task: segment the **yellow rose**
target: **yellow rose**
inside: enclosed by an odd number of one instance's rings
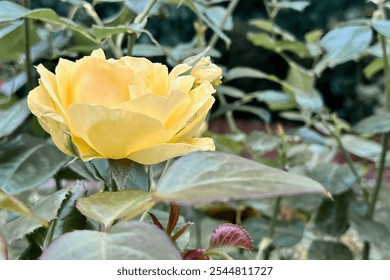
[[[214,85],[214,86],[218,86],[221,82],[222,76],[222,69],[213,63],[211,61],[210,57],[204,57],[196,64],[192,70],[191,75],[195,77],[197,83],[202,83],[203,81],[207,81]]]
[[[33,114],[36,115],[43,128],[51,135],[56,146],[66,154],[79,157],[85,161],[98,158],[121,159],[126,158],[142,164],[155,164],[174,157],[185,155],[194,151],[215,149],[213,140],[209,138],[200,138],[196,136],[206,116],[214,101],[212,94],[216,91],[209,82],[203,82],[197,86],[192,75],[181,75],[191,69],[185,64],[177,65],[169,74],[167,67],[158,63],[153,63],[144,58],[124,57],[118,60],[106,59],[103,51],[99,49],[88,56],[74,62],[60,58],[54,74],[41,65],[37,67],[40,76],[39,85],[28,94],[28,105]]]

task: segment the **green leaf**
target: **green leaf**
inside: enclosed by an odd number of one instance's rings
[[[320,63],[332,67],[341,64],[354,59],[360,55],[364,51],[368,48],[371,42],[372,38],[372,30],[369,26],[355,25],[351,25],[333,29],[329,32],[321,39],[321,43],[323,47],[327,53]]]
[[[29,11],[29,10],[24,7],[12,2],[8,1],[1,1],[0,4],[0,22],[11,21],[18,19],[25,16]]]
[[[254,115],[260,118],[263,122],[268,123],[270,123],[271,119],[271,115],[268,110],[262,108],[249,105],[242,105],[234,109],[234,111],[237,111],[249,113]]]
[[[352,199],[352,191],[348,191],[341,194],[333,196],[333,200],[324,200],[319,208],[316,216],[315,223],[316,227],[321,230],[321,231],[334,236],[339,237],[348,229],[348,209]]]
[[[286,80],[287,84],[283,84],[283,90],[295,99],[296,102],[299,106],[301,108],[308,111],[320,111],[323,106],[323,101],[321,96],[315,88],[315,78],[314,73],[310,72],[303,68],[292,62],[289,62],[289,66],[290,66]]]
[[[372,27],[379,33],[388,38],[390,38],[390,20],[376,20],[372,22]]]
[[[4,193],[0,192],[0,208],[10,211],[14,212],[22,216],[28,217],[37,221],[41,224],[47,227],[48,225],[47,221],[33,214],[30,210],[30,209],[25,206],[22,201],[21,201],[15,197],[8,195]]]
[[[387,112],[382,114],[378,115],[369,116],[358,123],[353,127],[353,129],[356,133],[363,134],[377,134],[390,132],[390,113]]]
[[[296,106],[294,100],[288,95],[280,91],[274,90],[267,90],[259,92],[256,96],[256,97],[258,101],[266,103],[270,110],[276,111],[281,110],[285,110],[294,109]]]
[[[36,138],[26,135],[21,135],[10,142],[0,145],[0,188],[5,192],[9,194],[18,194],[32,189],[44,183],[56,173],[67,161],[68,157],[64,155],[53,145],[40,138]]]
[[[219,86],[218,86],[217,90],[223,94],[230,97],[237,98],[241,98],[245,97],[245,92],[235,87],[229,86],[221,85]]]
[[[244,147],[242,140],[240,136],[241,135],[231,134],[220,134],[216,135],[216,134],[211,135],[215,143],[216,147],[216,149],[219,151],[236,154],[240,154],[243,151]]]
[[[31,208],[31,212],[36,216],[40,217],[46,221],[50,221],[56,218],[62,203],[70,190],[70,188],[66,188],[59,191],[53,194],[43,198],[37,201]],[[3,232],[9,244],[15,240],[21,239],[26,235],[41,227],[42,226],[40,222],[31,219],[27,217],[20,217],[15,220],[6,224]]]
[[[305,227],[303,221],[293,220],[291,221],[279,221],[276,223],[274,235],[273,240],[273,244],[276,248],[280,248],[291,247],[295,245],[302,239]],[[260,241],[268,235],[269,231],[269,220],[262,218],[250,218],[243,221],[243,227],[247,230],[249,234],[252,238],[254,244],[259,244]]]
[[[178,159],[173,164],[161,179],[153,195],[156,200],[172,201],[185,204],[195,204],[244,199],[255,199],[294,195],[308,193],[320,193],[325,190],[320,184],[308,178],[272,168],[239,156],[217,152],[196,152]]]
[[[350,260],[354,259],[352,254],[350,250],[344,244],[337,242],[317,240],[314,240],[311,245],[308,252],[308,258],[311,260]]]
[[[102,232],[83,230],[85,231],[76,231],[63,235],[52,243],[46,251],[44,251],[40,259],[45,260],[53,259],[56,260],[148,260],[173,260],[181,259],[180,253],[167,235],[155,226],[150,224],[137,222],[118,223],[108,232]]]
[[[344,147],[348,152],[359,157],[367,159],[374,162],[379,162],[379,160],[382,148],[378,142],[372,140],[368,140],[354,135],[343,135],[341,139]],[[385,165],[390,167],[390,155],[389,153],[387,153]]]
[[[351,220],[351,224],[358,232],[363,240],[374,244],[380,248],[384,250],[390,250],[390,230],[389,226],[383,223],[373,220],[367,219],[362,217],[352,216]]]
[[[263,72],[252,68],[246,67],[236,67],[224,74],[224,82],[228,81],[241,78],[251,78],[266,79],[268,75],[269,74],[267,74]]]
[[[77,207],[82,214],[103,224],[105,228],[110,227],[115,221],[119,219],[127,221],[142,213],[154,205],[155,203],[151,198],[151,193],[140,190],[123,190],[125,191],[113,192],[108,192],[98,193],[88,197],[79,199],[77,203]]]
[[[221,23],[227,12],[227,11],[224,7],[220,6],[213,6],[203,10],[208,19],[216,26],[221,26]],[[233,20],[231,15],[230,15],[225,22],[224,26],[221,28],[224,30],[232,30],[233,28]]]
[[[124,187],[128,177],[131,171],[131,169],[134,164],[134,162],[130,160],[126,159],[122,159],[118,160],[109,159],[108,161],[112,176],[119,190],[122,190]]]
[[[255,153],[258,154],[262,154],[275,150],[281,143],[281,142],[280,138],[271,134],[260,131],[254,131],[249,134],[245,140],[245,145],[248,149],[251,154]]]
[[[17,74],[13,77],[2,84],[0,92],[6,96],[10,97],[11,96],[18,90],[27,82],[27,78],[26,73],[22,72],[18,74]],[[0,60],[3,60],[1,56],[1,50],[5,50],[2,48],[4,47],[0,48]],[[9,51],[8,53],[7,49],[5,55],[9,55]],[[18,52],[18,55],[20,55],[20,52]],[[1,40],[0,43],[3,46],[1,43]]]
[[[306,1],[292,1],[294,2],[286,1],[282,1],[278,2],[275,2],[274,5],[272,1],[271,4],[274,7],[281,9],[290,9],[295,10],[301,12],[308,6],[310,5],[310,2]]]
[[[27,104],[26,99],[23,99],[9,108],[5,110],[0,110],[0,138],[6,136],[7,136],[12,133],[15,129],[21,125],[30,114],[30,110],[28,108]]]
[[[139,34],[141,31],[142,26],[138,24],[130,24],[132,25],[120,26],[115,26],[111,27],[105,26],[101,26],[93,25],[92,27],[92,31],[95,36],[98,40],[101,40],[112,36],[121,33],[133,34],[134,33]]]
[[[48,230],[49,234],[46,234],[46,239],[44,245],[46,249],[50,242],[58,238],[66,232],[70,232],[74,230],[81,229],[85,228],[85,223],[86,221],[85,216],[81,215],[79,211],[77,210],[76,205],[77,200],[81,198],[86,196],[87,192],[86,188],[82,182],[78,181],[72,187],[69,192],[67,196],[62,203],[61,207],[58,210],[57,219],[53,220]]]
[[[91,35],[86,32],[84,27],[78,25],[74,22],[66,18],[59,17],[55,11],[51,9],[40,9],[30,10],[23,7],[14,3],[7,1],[0,1],[0,22],[15,20],[21,18],[25,17],[37,20],[39,20],[55,24],[66,27],[68,29],[76,32],[93,42],[97,42]]]
[[[309,172],[309,176],[313,179],[321,183],[328,191],[334,195],[337,195],[345,192],[349,190],[353,187],[357,180],[356,178],[350,169],[347,164],[341,165],[326,163],[322,163],[317,166]]]

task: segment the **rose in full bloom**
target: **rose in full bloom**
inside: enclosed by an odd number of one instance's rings
[[[222,74],[222,69],[213,63],[211,61],[210,57],[204,57],[195,65],[191,72],[191,75],[195,77],[197,83],[201,83],[204,81],[208,81],[215,86],[217,86],[221,84]]]
[[[98,158],[121,159],[126,158],[142,164],[154,164],[195,151],[215,149],[213,139],[196,137],[214,101],[212,94],[216,91],[208,80],[197,80],[190,72],[191,67],[186,64],[180,64],[173,68],[169,74],[166,65],[151,62],[145,58],[123,57],[117,60],[106,58],[104,52],[99,49],[88,56],[74,62],[61,58],[53,74],[41,64],[37,68],[40,75],[39,85],[28,94],[28,105],[33,114],[37,116],[39,123],[51,136],[57,147],[66,154],[79,157],[85,161]]]

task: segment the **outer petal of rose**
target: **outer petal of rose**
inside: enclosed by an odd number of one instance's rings
[[[52,108],[52,102],[49,96],[44,87],[39,86],[32,90],[29,95],[27,99],[28,105],[33,114],[37,116],[39,122],[44,129],[51,135],[54,142],[57,147],[64,153],[73,156],[77,156],[78,152],[77,148],[73,145],[70,132],[68,127],[65,123],[63,118]]]
[[[192,67],[187,64],[180,64],[176,66],[170,71],[169,77],[171,81],[180,75],[191,69]]]
[[[94,50],[91,54],[91,57],[97,58],[105,60],[106,58],[103,50],[101,49],[96,49],[98,50]]]
[[[167,96],[169,89],[168,70],[166,66],[158,63],[154,63],[152,72],[150,73],[148,86],[152,93],[162,96]]]
[[[56,75],[55,74],[57,85],[62,85],[58,87],[58,93],[60,101],[64,109],[66,109],[72,102],[73,104],[73,98],[72,94],[73,90],[70,88],[71,82],[72,84],[71,78],[73,74],[75,63],[71,61],[64,59],[60,59],[55,71]]]
[[[45,88],[47,93],[50,97],[53,102],[52,108],[56,111],[60,114],[65,118],[66,116],[65,111],[62,105],[58,95],[56,78],[54,74],[48,70],[41,64],[37,66],[37,70],[40,75],[41,79],[40,80],[40,84]]]
[[[191,104],[189,108],[181,115],[176,114],[174,119],[168,120],[173,124],[171,128],[172,132],[175,134],[182,130],[185,127],[193,120],[200,109],[210,100],[211,94],[216,90],[208,83],[206,83],[201,85],[190,91],[188,95],[191,99]],[[211,99],[214,100],[214,98]]]
[[[128,91],[128,85],[133,81],[133,71],[129,68],[114,62],[110,63],[107,61],[101,59],[88,57],[81,60],[77,61],[70,79],[72,92],[72,100],[74,103],[99,104],[106,106],[112,106],[129,100]]]
[[[166,143],[158,145],[129,154],[127,157],[129,159],[142,164],[146,164],[150,165],[159,163],[172,158],[185,155],[197,151],[206,151],[215,150],[215,146],[213,140],[210,138],[193,138],[182,142],[176,143]]]
[[[182,115],[186,110],[190,104],[191,100],[189,96],[181,91],[176,91],[167,97],[158,96],[153,94],[148,94],[138,97],[135,99],[121,104],[115,107],[127,110],[133,112],[141,113],[159,121],[163,124],[166,129],[168,129],[170,124],[167,121],[172,115],[177,114]]]
[[[195,79],[193,76],[188,75],[186,76],[182,76],[178,77],[172,81],[170,89],[171,91],[174,90],[181,91],[185,93],[191,92],[190,91],[193,86]]]
[[[175,142],[193,137],[197,135],[206,117],[208,112],[212,106],[215,100],[214,97],[210,96],[209,98],[202,108],[197,112],[192,120],[187,123],[185,127],[172,138],[169,142]]]
[[[70,122],[69,126],[73,135],[81,138],[92,148],[105,158],[117,159],[126,158],[127,155],[135,151],[166,142],[169,136],[160,122],[146,115],[121,109],[109,108],[99,105],[80,104],[76,103],[69,106],[67,110]]]

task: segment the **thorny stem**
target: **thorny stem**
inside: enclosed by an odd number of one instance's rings
[[[375,186],[371,198],[369,202],[367,211],[366,218],[371,219],[373,218],[375,212],[375,208],[379,194],[382,184],[383,177],[385,166],[387,151],[389,132],[382,134],[381,143],[382,147],[378,169],[376,175]],[[379,41],[380,41],[383,53],[384,65],[385,89],[385,100],[386,98],[385,107],[386,111],[390,111],[390,74],[389,59],[387,51],[386,40],[380,33],[379,36]],[[365,241],[364,245],[362,258],[366,260],[369,259],[370,249],[370,243],[366,242]]]
[[[240,0],[232,0],[229,4],[227,8],[227,10],[221,22],[219,27],[222,29],[230,15],[231,15],[237,6]],[[216,33],[214,33],[211,38],[209,42],[208,47],[210,47],[210,49],[214,48],[219,38],[218,34]]]
[[[24,18],[24,22],[25,40],[25,63],[27,78],[27,91],[28,91],[32,90],[33,86],[33,76],[32,69],[31,52],[31,48],[30,27],[30,19],[26,18]],[[27,8],[31,7],[30,6],[30,0],[24,0],[24,6]]]

